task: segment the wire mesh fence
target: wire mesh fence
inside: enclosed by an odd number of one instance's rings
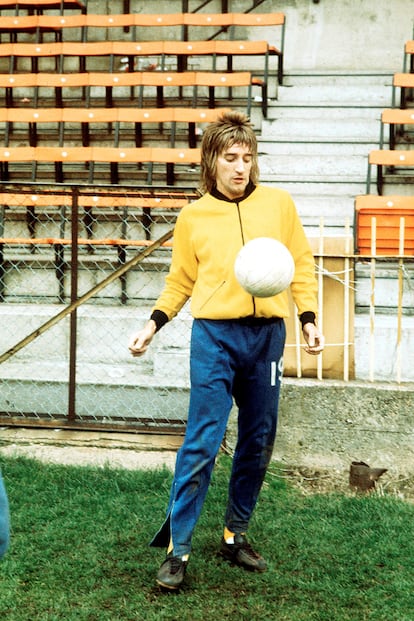
[[[128,336],[148,317],[152,303],[159,293],[170,261],[172,230],[177,210],[197,195],[193,188],[168,189],[164,187],[139,190],[77,189],[56,190],[48,187],[23,187],[8,193],[5,187],[1,197],[0,242],[1,350],[6,356],[0,367],[0,415],[10,421],[24,417],[27,422],[62,423],[102,426],[109,424],[131,427],[150,428],[155,424],[158,430],[182,425],[185,418],[185,402],[188,383],[184,344],[188,342],[189,320],[183,315],[172,328],[159,335],[157,347],[138,363],[130,357],[127,348]],[[171,372],[166,374],[162,368],[172,361]],[[152,242],[160,238],[165,238],[163,245]]]
[[[173,227],[179,208],[199,195],[192,187],[99,187],[29,184],[19,186],[2,184],[0,196],[0,424],[82,428],[100,428],[181,433],[186,421],[189,384],[189,349],[191,317],[187,306],[155,336],[154,343],[143,358],[132,359],[127,348],[129,336],[146,322],[161,290],[170,264]],[[356,256],[349,226],[333,249],[321,226],[319,239],[312,239],[319,287],[320,325],[326,337],[326,347],[322,357],[307,357],[293,302],[287,326],[287,342],[285,350],[285,376],[323,379],[412,381],[411,344],[411,280],[412,256],[387,256],[386,268],[376,255]]]

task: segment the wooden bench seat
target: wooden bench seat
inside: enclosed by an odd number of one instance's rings
[[[131,237],[128,233],[130,223],[139,221],[143,229],[145,239],[150,240],[153,221],[152,212],[159,213],[173,213],[195,199],[199,198],[199,194],[196,189],[183,187],[175,189],[151,187],[147,189],[142,188],[137,194],[130,190],[124,193],[99,189],[95,192],[89,193],[80,193],[77,199],[79,208],[84,211],[82,217],[86,235],[90,240],[94,235],[94,224],[104,214],[116,215],[119,220],[123,238]],[[67,234],[68,216],[72,203],[72,196],[68,193],[44,193],[36,188],[36,193],[30,192],[22,192],[17,189],[12,192],[0,192],[0,235],[4,235],[7,214],[17,214],[19,209],[23,211],[29,236],[32,239],[39,237],[40,219],[41,214],[46,222],[56,218],[59,237],[63,238]]]
[[[50,15],[35,15],[30,25],[34,32],[40,33],[50,31],[59,32],[59,40],[62,40],[62,32],[69,30],[77,34],[76,41],[83,41],[90,40],[89,29],[94,28],[104,29],[106,33],[105,39],[109,39],[108,32],[115,28],[123,28],[124,32],[130,30],[132,42],[142,38],[142,29],[154,27],[159,28],[168,27],[171,34],[171,28],[176,28],[174,40],[188,41],[190,28],[196,28],[201,40],[212,40],[223,34],[228,32],[230,41],[237,39],[238,28],[252,28],[254,33],[258,27],[272,28],[272,41],[269,40],[268,53],[279,57],[277,74],[279,83],[283,84],[283,64],[286,18],[284,13],[279,12],[271,13],[257,13],[253,12],[243,13],[232,12],[220,13],[206,13],[202,12],[163,14],[130,13],[124,14],[85,14],[60,16]],[[19,24],[11,20],[3,25],[7,32],[19,32]],[[273,32],[275,28],[280,29],[279,44],[275,44]],[[186,61],[182,58],[182,70],[186,69]],[[140,36],[137,38],[137,29],[140,29]]]
[[[256,71],[266,84],[269,77],[269,47],[267,41],[194,41],[190,42],[174,41],[135,42],[127,41],[77,42],[68,42],[64,41],[45,43],[0,43],[0,56],[9,58],[10,73],[19,73],[18,58],[30,60],[32,73],[50,71],[50,59],[54,62],[53,72],[66,73],[68,60],[71,59],[78,64],[77,70],[72,67],[69,71],[82,73],[96,69],[96,58],[99,62],[99,70],[113,72],[117,65],[117,59],[128,58],[128,71],[134,72],[137,58],[146,57],[155,57],[159,59],[161,70],[167,69],[166,58],[175,58],[178,71],[182,70],[189,57],[203,57],[209,61],[212,71],[220,71],[218,64],[218,58],[223,57],[227,58],[226,71],[231,73],[234,69],[234,59],[238,57],[249,57],[254,56],[261,59],[261,67]],[[40,59],[49,59],[45,67],[40,64]],[[102,62],[103,58],[107,58],[107,66],[102,69]],[[87,59],[94,59],[94,67],[89,66]]]
[[[55,141],[60,146],[64,146],[66,139],[65,129],[68,124],[75,125],[79,131],[81,144],[85,147],[90,146],[91,134],[90,126],[101,125],[107,125],[108,129],[105,138],[106,142],[112,141],[112,146],[118,147],[123,145],[122,137],[125,127],[129,128],[128,137],[132,134],[135,147],[139,148],[143,146],[143,129],[147,126],[155,125],[157,132],[156,142],[159,142],[160,125],[170,124],[168,146],[175,147],[179,125],[186,125],[186,138],[189,148],[197,148],[197,126],[214,121],[223,112],[228,109],[173,108],[34,108],[0,108],[0,123],[5,123],[4,146],[9,146],[14,124],[25,125],[23,137],[27,140],[28,145],[34,147],[38,146],[39,126],[56,125]],[[49,143],[53,137],[50,133],[46,136]],[[17,133],[15,139],[21,140],[21,133]]]
[[[104,103],[105,107],[115,106],[113,91],[117,88],[131,88],[128,106],[137,105],[143,108],[148,98],[148,89],[155,88],[155,103],[156,107],[164,107],[167,102],[165,89],[172,89],[174,103],[184,95],[179,89],[186,87],[190,89],[190,106],[199,108],[201,99],[200,89],[205,86],[208,90],[208,108],[215,108],[217,104],[216,89],[227,88],[228,96],[223,99],[227,106],[233,99],[233,89],[243,89],[246,93],[246,113],[250,115],[253,102],[252,87],[260,87],[262,112],[265,119],[267,115],[267,83],[259,78],[253,77],[250,72],[238,72],[228,73],[195,71],[197,72],[142,72],[124,73],[96,72],[74,73],[48,73],[0,74],[0,89],[4,88],[4,101],[6,107],[11,108],[19,104],[19,109],[29,101],[35,109],[44,99],[41,89],[53,89],[55,108],[61,108],[68,104],[68,98],[64,96],[64,89],[80,89],[79,98],[84,100],[86,106],[90,108],[91,100],[95,101],[98,97],[92,93],[93,89],[101,88],[105,90]],[[14,92],[17,88],[26,93],[25,101],[18,102]],[[134,94],[136,88],[140,89],[138,96]],[[124,105],[126,100],[124,95],[121,101]]]
[[[140,165],[146,164],[148,168],[146,176],[148,186],[153,183],[154,164],[166,163],[166,172],[165,177],[167,185],[173,185],[175,181],[174,166],[179,165],[185,165],[187,169],[200,163],[200,149],[158,148],[143,147],[139,148],[90,147],[7,147],[0,150],[0,177],[2,181],[9,181],[9,167],[11,163],[30,164],[31,172],[31,181],[40,181],[39,164],[44,163],[53,164],[55,169],[55,183],[65,183],[64,164],[82,164],[87,166],[87,183],[94,183],[96,179],[96,163],[110,163],[111,184],[119,184],[119,164],[126,164],[138,171]],[[81,171],[77,168],[79,175]]]

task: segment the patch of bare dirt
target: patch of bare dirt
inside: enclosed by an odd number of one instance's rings
[[[350,486],[349,479],[349,470],[333,470],[317,469],[305,467],[287,467],[285,468],[272,465],[269,470],[270,476],[280,477],[287,480],[304,494],[312,494],[341,493],[349,495],[353,495],[356,493],[363,493]],[[414,472],[412,474],[391,472],[386,471],[376,483],[374,488],[370,493],[374,493],[382,495],[391,494],[403,500],[410,502],[414,502]]]

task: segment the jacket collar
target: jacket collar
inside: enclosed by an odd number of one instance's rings
[[[227,197],[219,191],[215,185],[211,191],[211,195],[220,200],[224,200],[224,201],[238,204],[240,202],[244,200],[254,191],[256,187],[254,183],[250,180],[247,185],[243,196],[233,199]]]

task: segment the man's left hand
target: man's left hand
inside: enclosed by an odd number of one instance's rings
[[[325,343],[325,339],[323,335],[315,324],[308,322],[303,327],[303,335],[307,344],[305,348],[306,352],[312,355],[317,355],[323,351]]]

